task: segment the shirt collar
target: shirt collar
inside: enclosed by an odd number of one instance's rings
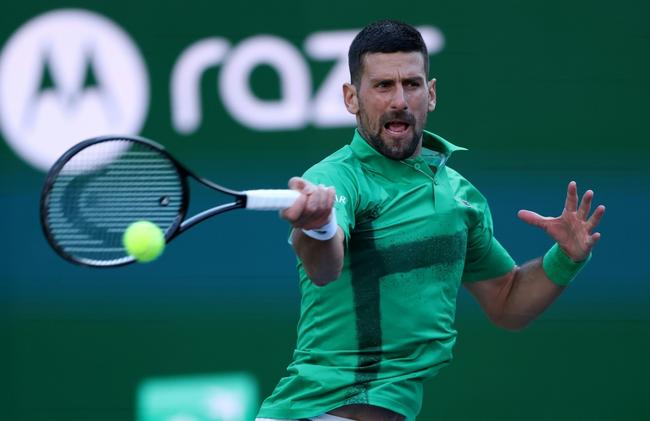
[[[356,129],[350,147],[359,160],[371,168],[380,172],[385,171],[399,171],[404,169],[404,163],[409,166],[423,163],[430,167],[438,169],[444,166],[447,160],[455,151],[468,149],[453,144],[442,137],[428,131],[423,131],[423,139],[421,153],[416,157],[407,159],[400,161],[393,160],[384,156],[372,147],[361,135]]]

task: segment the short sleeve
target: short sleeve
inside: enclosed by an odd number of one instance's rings
[[[349,240],[350,234],[355,225],[355,208],[358,198],[356,185],[353,174],[344,166],[325,162],[321,162],[305,172],[303,178],[315,184],[321,184],[328,187],[334,187],[336,192],[335,204],[334,207],[336,214],[338,224],[344,232],[346,240]]]
[[[462,280],[464,282],[471,282],[485,280],[495,278],[503,275],[511,271],[515,267],[515,262],[505,249],[494,236],[492,219],[489,207],[484,197],[476,190],[474,195],[477,195],[471,203],[475,211],[471,219],[468,234],[466,257]]]

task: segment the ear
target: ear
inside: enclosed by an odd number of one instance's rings
[[[436,105],[436,79],[432,79],[432,80],[428,82],[429,100],[428,107],[428,111],[430,112],[434,110]]]
[[[356,87],[352,84],[348,83],[344,83],[343,88],[343,96],[345,105],[349,113],[357,115],[359,108],[358,99]]]

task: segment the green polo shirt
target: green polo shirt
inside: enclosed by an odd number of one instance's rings
[[[337,221],[346,236],[344,265],[340,278],[323,287],[314,286],[298,261],[302,299],[297,344],[287,377],[282,378],[272,395],[264,401],[258,416],[270,418],[302,418],[315,416],[344,405],[361,403],[381,406],[402,414],[410,421],[419,413],[422,402],[422,382],[450,363],[457,332],[453,327],[458,289],[462,283],[488,279],[503,275],[513,269],[515,263],[493,235],[492,220],[486,200],[474,186],[445,164],[451,154],[460,148],[425,130],[421,156],[401,161],[388,159],[376,151],[356,131],[353,141],[308,170],[303,177],[314,183],[335,187]]]

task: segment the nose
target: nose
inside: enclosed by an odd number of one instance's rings
[[[397,84],[395,87],[391,103],[391,108],[397,110],[404,110],[408,108],[404,90],[402,84]]]

